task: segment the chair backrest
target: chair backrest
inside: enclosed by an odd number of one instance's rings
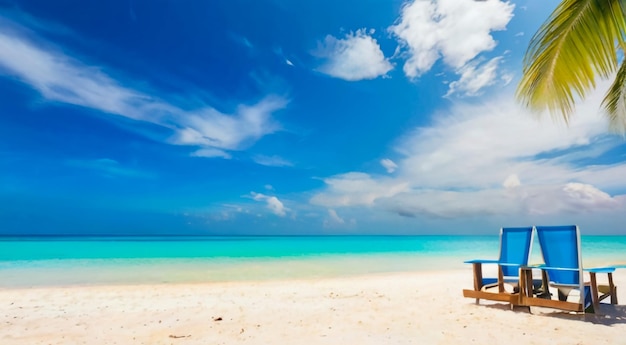
[[[499,261],[507,263],[522,265],[527,265],[531,249],[533,234],[533,227],[517,227],[515,228],[501,228],[500,235],[500,257]],[[515,277],[519,276],[519,266],[502,266],[503,275],[506,277]]]
[[[574,271],[570,270],[561,270],[547,269],[550,282],[559,285],[565,285],[578,286],[582,285],[582,263],[580,233],[577,225],[568,225],[564,226],[537,226],[536,228],[543,259],[547,267],[578,269]]]

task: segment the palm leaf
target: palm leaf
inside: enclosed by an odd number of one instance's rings
[[[623,60],[614,80],[602,103],[602,105],[609,119],[610,127],[614,130],[622,134],[626,133],[626,61]]]
[[[596,86],[596,77],[607,78],[617,69],[618,62],[616,45],[624,43],[624,33],[626,29],[626,21],[620,0],[563,0],[556,9],[533,37],[524,58],[523,75],[517,90],[517,98],[526,106],[535,111],[541,111],[548,109],[553,116],[560,115],[568,123],[577,97],[584,98],[587,92]]]

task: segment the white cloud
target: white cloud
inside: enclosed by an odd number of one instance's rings
[[[335,223],[340,224],[344,224],[345,222],[345,220],[340,217],[334,209],[330,209],[329,208],[328,213],[332,222]]]
[[[231,159],[231,155],[224,151],[219,149],[213,148],[204,148],[196,151],[192,153],[191,154],[192,157],[197,157],[214,158],[219,157],[227,159]]]
[[[500,79],[503,81],[504,85],[505,86],[510,84],[514,77],[515,76],[511,73],[503,73],[502,75],[501,73]]]
[[[388,173],[393,173],[397,168],[398,167],[396,163],[389,159],[382,159],[380,162],[381,165],[385,168]]]
[[[461,76],[459,80],[450,83],[448,92],[445,96],[449,96],[456,93],[466,96],[474,96],[479,95],[482,89],[495,83],[497,79],[497,67],[502,58],[501,57],[497,57],[479,66],[476,62],[466,64],[455,72]]]
[[[327,229],[341,229],[344,231],[347,229],[356,229],[357,221],[353,218],[349,219],[345,219],[344,217],[339,216],[335,209],[327,209],[328,217],[324,219],[322,226]]]
[[[608,194],[589,184],[575,183],[568,183],[558,186],[541,186],[526,190],[520,196],[524,206],[529,214],[540,214],[563,213],[567,214],[584,213],[611,210],[623,211],[626,206],[626,196],[619,196],[613,197]]]
[[[372,79],[384,75],[392,69],[392,65],[385,56],[376,40],[366,33],[365,29],[361,29],[347,34],[344,39],[338,39],[330,35],[325,38],[324,42],[319,44],[317,51],[313,54],[326,59],[325,63],[319,67],[319,71],[328,75],[346,80],[353,81],[365,79]]]
[[[626,206],[626,196],[612,196],[588,184],[566,183],[551,185],[527,185],[504,189],[500,188],[493,188],[468,191],[436,190],[415,190],[410,193],[402,193],[390,198],[380,199],[377,206],[404,217],[417,217],[421,216],[451,219],[461,217],[484,217],[501,215],[516,216],[556,215],[559,219],[565,216],[583,213],[614,212],[622,212]]]
[[[252,198],[257,201],[264,201],[267,207],[270,211],[276,215],[281,217],[285,217],[289,209],[285,207],[283,203],[275,196],[269,196],[259,193],[251,192]]]
[[[189,110],[181,108],[143,92],[124,85],[107,74],[101,68],[86,64],[68,56],[58,49],[46,48],[21,34],[20,29],[12,28],[0,33],[0,73],[14,77],[38,91],[46,100],[85,107],[139,121],[151,123],[168,129],[174,133],[167,142],[178,145],[189,145],[201,147],[191,155],[206,157],[231,157],[226,151],[242,150],[264,136],[279,130],[280,126],[273,121],[271,114],[286,106],[286,100],[276,97],[268,97],[251,106],[239,106],[233,114],[223,113],[209,106]]]
[[[499,185],[503,179],[513,173],[526,181],[530,179],[537,183],[562,181],[564,174],[571,176],[575,173],[561,157],[550,159],[531,158],[538,155],[563,150],[579,149],[583,153],[594,138],[606,132],[607,124],[598,112],[599,102],[580,106],[576,117],[568,127],[561,123],[555,123],[546,119],[539,121],[531,114],[517,106],[511,97],[505,96],[480,105],[459,103],[453,106],[447,114],[438,114],[432,126],[415,129],[405,137],[397,149],[407,157],[401,162],[402,172],[409,177],[420,177],[421,183],[430,187],[461,188],[489,187]],[[612,141],[612,145],[616,145],[617,141]]]
[[[328,178],[324,180],[328,187],[328,192],[317,194],[310,199],[311,203],[330,207],[359,205],[357,206],[371,206],[379,198],[390,197],[408,189],[408,184],[404,182],[397,180],[381,178],[376,179],[365,173],[352,172]]]
[[[331,208],[367,208],[367,214],[379,209],[406,217],[444,218],[484,216],[553,216],[561,220],[563,214],[574,215],[589,212],[600,217],[609,213],[616,217],[626,209],[626,195],[611,195],[611,190],[624,191],[626,184],[620,176],[626,176],[626,163],[599,164],[584,166],[578,164],[582,159],[591,160],[622,144],[621,138],[607,136],[607,120],[598,112],[604,86],[599,85],[598,90],[585,102],[577,105],[577,112],[568,126],[563,123],[538,118],[517,105],[510,94],[501,94],[480,105],[457,103],[446,111],[436,114],[431,125],[412,130],[399,140],[396,149],[403,158],[396,160],[397,169],[392,177],[355,172],[325,178],[326,188],[312,197],[311,203]]]
[[[235,114],[227,115],[210,108],[204,109],[189,113],[185,113],[177,119],[178,124],[184,127],[176,130],[177,134],[171,139],[171,143],[182,145],[197,145],[230,150],[236,150],[246,146],[249,142],[254,142],[265,135],[275,132],[280,127],[271,120],[271,113],[286,106],[285,100],[274,98],[267,98],[253,106],[239,106]]]
[[[450,0],[416,0],[403,7],[400,23],[389,28],[400,40],[402,44],[408,51],[408,58],[404,66],[404,73],[411,78],[416,77],[429,70],[438,59],[442,58],[445,64],[456,69],[460,68],[482,52],[491,50],[495,47],[496,43],[490,33],[496,30],[504,30],[513,15],[514,5],[508,2],[496,1]]]
[[[502,57],[496,57],[481,65],[478,56],[482,53],[493,50],[498,45],[491,35],[492,31],[504,30],[513,16],[514,5],[509,2],[495,1],[452,0],[415,0],[404,5],[399,22],[388,29],[399,39],[401,56],[406,58],[403,69],[407,77],[416,78],[430,70],[437,61],[441,59],[445,65],[453,69],[460,79],[451,83],[446,97],[456,93],[465,96],[475,96],[480,94],[480,90],[502,79],[507,84],[508,75],[498,78],[497,66]]]
[[[273,156],[257,155],[259,156],[254,156],[253,159],[257,164],[268,166],[283,167],[289,167],[294,165],[290,162],[278,156]]]
[[[0,65],[6,73],[14,76],[37,90],[47,99],[54,101],[98,109],[104,112],[122,115],[133,119],[158,121],[158,116],[147,116],[141,108],[155,102],[148,96],[120,86],[112,79],[97,68],[83,65],[76,61],[62,54],[43,50],[27,40],[17,36],[10,36],[6,33],[0,33]],[[164,105],[160,104],[155,108],[160,108]]]
[[[508,189],[517,187],[521,185],[521,182],[516,174],[510,174],[505,180],[502,185],[506,188]]]

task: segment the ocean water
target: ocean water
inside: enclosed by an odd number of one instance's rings
[[[285,279],[305,279],[395,272],[456,269],[469,268],[462,261],[477,258],[494,259],[498,257],[499,240],[496,236],[252,236],[248,237],[54,237],[39,238],[35,237],[0,238],[0,288],[35,286],[202,282]],[[626,264],[626,236],[583,236],[583,255],[585,266],[603,266],[611,264]],[[538,250],[534,250],[530,262],[535,263],[542,262]]]

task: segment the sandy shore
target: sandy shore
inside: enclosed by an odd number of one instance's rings
[[[603,305],[599,314],[586,316],[554,313],[547,309],[534,308],[532,315],[524,307],[511,311],[507,306],[486,302],[476,305],[473,300],[463,298],[461,290],[472,286],[470,269],[457,271],[408,273],[319,280],[120,286],[60,287],[0,290],[0,344],[243,344],[504,344],[626,344],[626,306]],[[615,276],[621,303],[626,303],[626,270],[619,270]]]

